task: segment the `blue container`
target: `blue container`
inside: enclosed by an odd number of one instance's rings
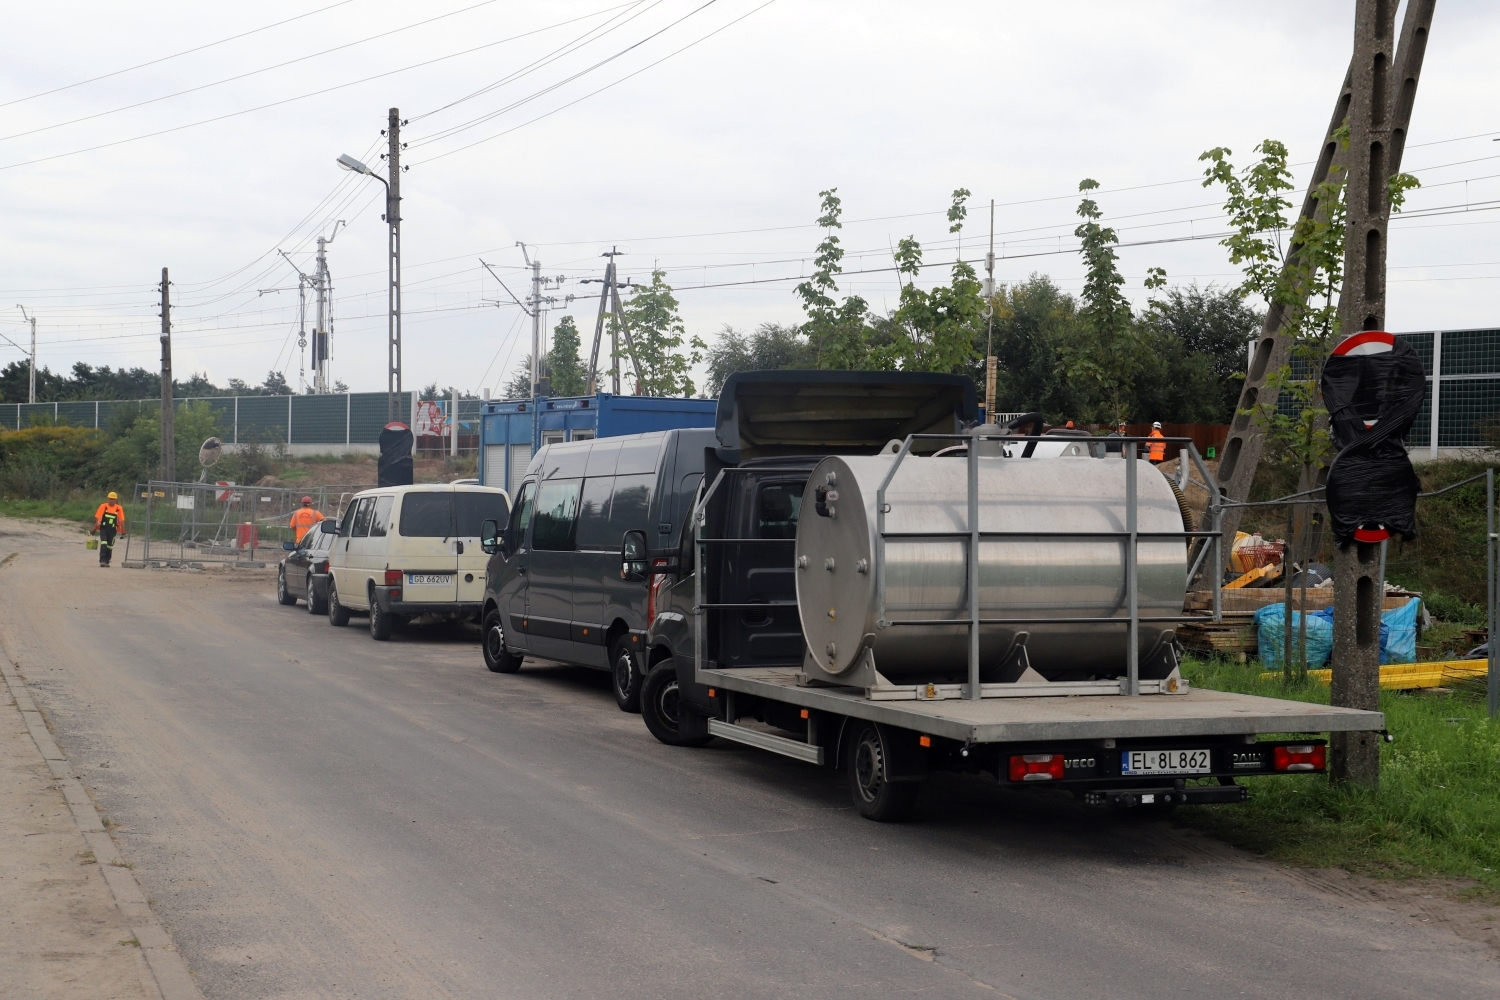
[[[615,395],[603,392],[593,396],[547,398],[483,403],[478,477],[484,485],[501,487],[513,492],[521,480],[533,454],[545,444],[598,437],[608,437],[664,430],[714,426],[717,400]]]

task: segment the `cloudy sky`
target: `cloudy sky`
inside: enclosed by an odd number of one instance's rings
[[[340,152],[377,164],[388,107],[407,118],[403,209],[406,388],[434,382],[473,391],[499,386],[529,349],[529,325],[480,259],[524,295],[522,240],[560,282],[548,324],[570,311],[591,329],[604,251],[618,246],[623,274],[643,279],[658,265],[677,289],[689,331],[711,341],[718,329],[801,318],[792,289],[817,244],[818,191],[837,186],[845,212],[848,275],[841,284],[883,311],[896,301],[890,246],[910,234],[927,247],[927,281],[942,280],[955,254],[982,257],[993,199],[1000,282],[1042,272],[1077,290],[1081,273],[1071,236],[1080,178],[1098,179],[1101,205],[1122,236],[1121,262],[1137,304],[1146,267],[1163,266],[1174,283],[1231,284],[1237,277],[1217,241],[1220,196],[1199,186],[1201,151],[1227,145],[1241,162],[1267,136],[1286,142],[1305,177],[1350,56],[1353,2],[833,3],[822,0],[439,0],[422,6],[377,0],[109,5],[61,0],[7,11],[0,67],[0,334],[25,344],[19,303],[37,316],[41,361],[57,372],[76,363],[157,366],[155,283],[170,266],[175,301],[174,368],[258,382],[273,368],[298,385],[296,266],[310,273],[315,238],[347,220],[328,253],[336,288],[333,375],[357,390],[385,389],[384,234],[379,183],[337,169]],[[1404,164],[1425,183],[1392,229],[1388,326],[1395,331],[1493,326],[1500,322],[1500,109],[1500,14],[1492,4],[1444,0],[1438,7]],[[972,190],[970,222],[956,243],[942,217],[951,190]],[[22,356],[0,340],[0,364]]]

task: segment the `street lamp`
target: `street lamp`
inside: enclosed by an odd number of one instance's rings
[[[370,177],[382,183],[386,190],[386,211],[383,217],[388,227],[388,404],[387,421],[395,421],[397,412],[396,396],[400,391],[401,358],[400,353],[401,332],[400,283],[399,212],[392,195],[390,182],[374,172],[367,165],[347,154],[340,154],[336,160],[338,166],[345,170]]]

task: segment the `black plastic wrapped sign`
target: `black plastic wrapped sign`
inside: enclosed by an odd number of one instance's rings
[[[1425,378],[1421,361],[1410,344],[1385,332],[1366,330],[1342,341],[1325,364],[1321,382],[1324,401],[1330,415],[1330,432],[1337,453],[1330,466],[1325,490],[1335,542],[1342,548],[1355,541],[1376,543],[1396,533],[1409,540],[1416,537],[1415,501],[1420,486],[1403,443],[1424,400]]]
[[[379,435],[380,454],[378,462],[378,487],[411,485],[413,481],[413,466],[412,453],[414,445],[414,435],[405,423],[393,422],[384,426]]]

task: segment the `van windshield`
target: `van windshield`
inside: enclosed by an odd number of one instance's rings
[[[451,491],[436,492],[407,492],[402,501],[399,526],[399,534],[404,537],[451,537],[455,536],[453,495]]]

